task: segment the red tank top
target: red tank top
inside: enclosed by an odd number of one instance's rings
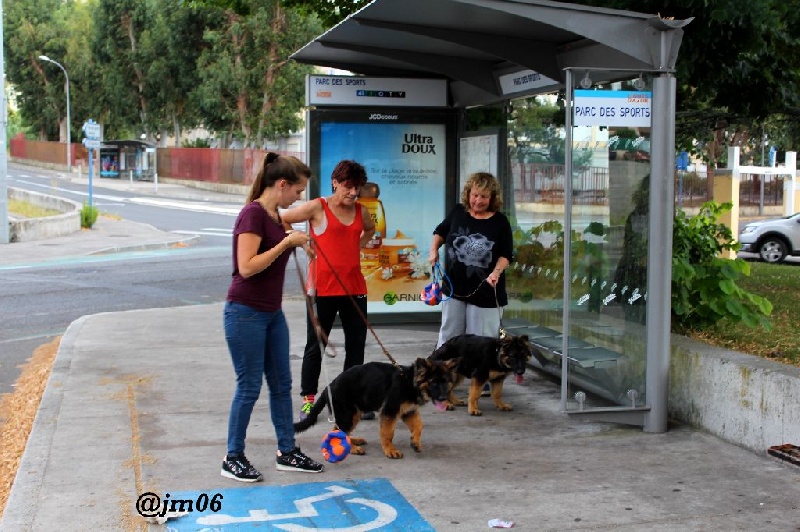
[[[356,210],[353,222],[348,225],[342,224],[330,209],[327,203],[323,198],[319,198],[325,213],[327,224],[321,235],[316,234],[314,227],[309,228],[318,250],[316,259],[311,263],[309,278],[313,277],[317,296],[363,295],[367,294],[366,283],[361,271],[359,242],[363,229],[362,211],[360,203],[355,203]],[[346,292],[331,270],[334,270],[345,287]]]

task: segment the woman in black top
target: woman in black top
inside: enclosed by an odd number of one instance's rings
[[[502,205],[499,183],[491,173],[480,172],[472,174],[462,190],[461,201],[435,229],[429,257],[432,266],[438,261],[440,245],[446,244],[446,272],[453,286],[453,297],[442,304],[442,320],[437,347],[453,337],[464,333],[498,337],[500,322],[500,307],[507,305],[504,271],[510,263],[513,253],[513,238],[510,224],[506,216],[498,210]]]

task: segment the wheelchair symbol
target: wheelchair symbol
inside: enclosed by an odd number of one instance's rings
[[[370,522],[343,528],[320,528],[291,524],[274,523],[274,521],[318,517],[320,513],[314,508],[315,503],[329,499],[355,493],[352,489],[334,485],[326,488],[326,493],[293,501],[298,512],[279,514],[269,514],[265,509],[249,510],[249,516],[241,517],[223,514],[212,514],[197,518],[197,524],[216,526],[242,523],[273,522],[272,527],[291,532],[364,532],[385,526],[393,522],[397,517],[397,510],[390,505],[379,501],[358,497],[344,500],[344,502],[370,507],[377,512],[376,518]]]

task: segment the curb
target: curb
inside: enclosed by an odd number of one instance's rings
[[[173,241],[147,244],[124,246],[116,246],[105,248],[87,254],[93,256],[110,254],[127,252],[146,251],[161,249],[167,249],[175,247],[191,246],[201,238],[197,235]]]

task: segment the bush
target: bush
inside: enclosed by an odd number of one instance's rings
[[[95,206],[84,203],[81,212],[81,228],[91,228],[95,223],[97,219],[99,212]]]
[[[767,317],[772,313],[772,304],[765,298],[746,291],[737,285],[737,281],[750,274],[750,264],[741,259],[727,259],[719,255],[726,251],[738,251],[740,244],[735,242],[730,228],[718,221],[719,216],[732,208],[732,204],[709,201],[702,205],[698,214],[689,219],[683,211],[676,212],[673,231],[672,281],[672,298],[673,328],[680,330],[694,329],[714,325],[724,318],[734,323],[742,323],[750,327],[762,326],[768,331],[772,327]]]

